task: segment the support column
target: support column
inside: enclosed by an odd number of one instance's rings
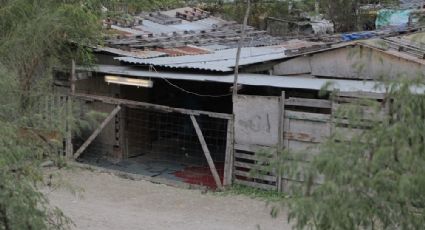
[[[232,185],[233,177],[234,157],[234,131],[233,133],[234,128],[233,125],[234,119],[230,119],[229,121],[228,119],[227,132],[227,139],[226,148],[225,159],[224,172],[224,176],[223,185],[226,186]]]
[[[190,117],[194,126],[196,132],[206,158],[209,165],[210,169],[215,181],[218,188],[220,189],[222,188],[222,184],[218,173],[215,166],[209,150],[208,148],[202,132],[198,124],[194,115],[190,115]]]
[[[76,72],[76,67],[75,60],[72,60],[71,66],[70,85],[70,91],[68,95],[66,97],[66,104],[67,102],[66,111],[66,131],[65,150],[65,154],[68,159],[72,158],[73,154],[72,133],[72,128],[70,122],[72,115],[73,117],[72,104],[72,97],[75,93]]]

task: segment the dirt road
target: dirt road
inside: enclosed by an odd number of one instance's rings
[[[284,214],[277,219],[270,218],[269,209],[264,202],[241,196],[221,196],[208,193],[204,194],[198,190],[190,190],[177,188],[144,181],[135,181],[121,178],[108,173],[103,173],[80,169],[60,171],[62,178],[73,186],[85,190],[74,195],[66,189],[46,191],[52,204],[62,209],[66,215],[72,219],[76,225],[75,229],[106,230],[163,230],[167,229],[186,230],[232,230],[241,229],[288,230],[292,228],[287,224]]]

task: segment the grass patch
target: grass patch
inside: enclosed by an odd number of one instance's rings
[[[277,202],[282,201],[288,198],[288,195],[284,193],[280,193],[276,191],[264,190],[247,186],[241,185],[232,185],[234,186],[228,188],[225,190],[221,192],[215,194],[227,196],[230,195],[243,195],[251,198],[263,200],[269,202]]]

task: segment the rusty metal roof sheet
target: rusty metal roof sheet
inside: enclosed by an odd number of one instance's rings
[[[128,57],[138,58],[142,58],[146,59],[147,58],[151,58],[167,56],[168,54],[164,52],[156,51],[152,51],[134,50],[128,51],[120,49],[108,47],[99,47],[95,48],[95,51],[100,52],[104,52],[114,54],[119,56]]]
[[[156,51],[157,51],[168,54],[168,56],[173,56],[171,57],[178,56],[191,55],[195,55],[206,54],[211,53],[211,51],[206,49],[194,46],[183,46],[185,47],[167,48],[157,48]]]

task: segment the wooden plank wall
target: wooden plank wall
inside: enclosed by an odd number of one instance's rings
[[[255,154],[259,152],[270,153],[270,156],[264,156],[272,158],[276,155],[276,149],[279,144],[279,134],[280,130],[279,125],[281,118],[281,107],[280,98],[276,97],[238,95],[234,102],[235,124],[235,133],[233,173],[233,180],[236,184],[240,184],[263,189],[276,190],[278,179],[273,171],[268,168],[266,163]],[[250,172],[254,169],[260,171],[259,175]]]
[[[337,133],[341,140],[341,141],[345,141],[351,139],[353,135],[357,135],[363,133],[368,127],[368,122],[373,121],[382,120],[389,111],[389,104],[387,100],[385,100],[385,95],[378,93],[369,93],[359,92],[355,93],[349,92],[338,92],[333,101],[332,112],[334,115],[337,111],[345,106],[354,104],[357,108],[361,109],[357,112],[361,115],[361,127],[349,127],[350,122],[348,118],[342,117],[334,118],[332,125],[333,132]],[[364,104],[364,99],[377,102],[377,107],[372,107],[369,105]]]
[[[263,146],[257,146],[251,145],[251,146],[235,144],[234,161],[234,183],[268,190],[277,190],[277,177],[275,173],[263,162],[266,157],[262,156],[260,157],[256,154],[259,152],[270,153],[270,158],[273,158],[276,153],[276,149]],[[260,173],[251,173],[252,169]]]
[[[308,163],[312,158],[314,156],[319,153],[318,146],[319,144],[324,142],[331,134],[331,118],[332,100],[298,98],[290,97],[284,101],[285,109],[284,115],[283,144],[283,149],[295,152],[302,152],[305,154],[302,159],[297,159],[298,161],[293,163],[300,164]],[[281,179],[280,185],[277,190],[281,191],[288,192],[290,183],[298,183],[299,179],[284,173]]]
[[[235,142],[234,165],[234,183],[265,189],[284,191],[288,191],[288,185],[295,182],[300,182],[295,178],[288,176],[277,176],[274,172],[263,159],[259,159],[256,153],[261,152],[266,152],[270,153],[270,159],[277,156],[276,154],[280,148],[296,152],[304,152],[305,156],[300,163],[308,163],[313,157],[319,153],[319,144],[323,143],[334,131],[344,129],[344,125],[336,124],[332,117],[334,112],[338,110],[342,104],[354,102],[362,98],[372,99],[383,103],[384,98],[383,94],[379,94],[358,92],[352,93],[339,92],[334,100],[300,98],[290,97],[285,99],[284,92],[280,100],[281,118],[279,122],[271,126],[280,127],[279,132],[284,132],[280,136],[282,144],[265,146],[254,143],[242,143]],[[376,116],[377,113],[365,106],[363,115],[366,120],[369,117]],[[350,129],[345,131],[347,139],[356,132],[363,131]],[[249,172],[253,169],[263,171],[260,176]],[[377,114],[384,115],[388,108],[383,105],[383,110]],[[235,122],[238,122],[238,114],[234,114],[236,118]],[[244,117],[250,116],[244,113]]]
[[[278,113],[279,118],[273,120],[271,127],[279,127],[278,132],[272,136],[279,136],[279,140],[270,145],[260,139],[260,141],[243,142],[236,137],[235,145],[234,168],[234,183],[265,189],[276,190],[282,190],[291,178],[287,178],[276,175],[275,171],[265,161],[269,160],[264,155],[269,152],[269,159],[277,158],[278,149],[287,149],[297,151],[311,151],[311,155],[317,153],[317,145],[325,140],[330,135],[331,129],[331,112],[332,104],[330,100],[326,100],[299,98],[292,97],[285,99],[285,93],[282,93],[282,97],[273,99],[269,97],[247,96],[239,97],[247,104],[264,100],[263,103],[255,103],[257,105],[249,107],[253,110],[241,110],[245,113],[239,117],[238,109],[235,110],[235,122],[246,123],[249,117],[269,117],[277,115],[268,113]],[[270,109],[264,103],[277,100],[280,106],[278,110]],[[235,125],[235,131],[237,135],[239,126]],[[263,152],[262,156],[258,158],[258,152]],[[253,169],[261,173],[250,173]],[[263,109],[258,108],[262,105]],[[249,140],[248,137],[243,140]]]

